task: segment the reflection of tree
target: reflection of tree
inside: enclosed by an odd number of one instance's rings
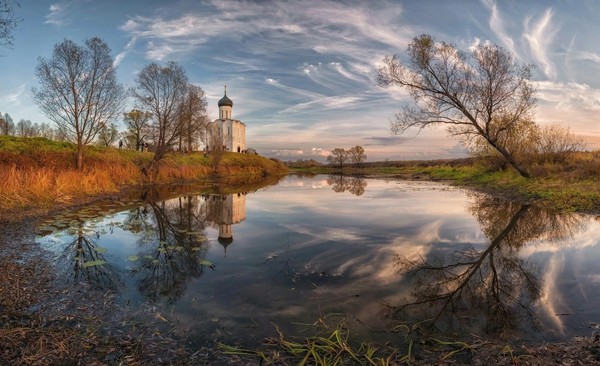
[[[107,249],[98,247],[95,240],[100,238],[100,233],[84,228],[82,221],[77,227],[71,229],[71,233],[74,234],[74,240],[65,247],[61,256],[60,260],[65,262],[65,268],[69,268],[70,276],[74,284],[85,282],[99,289],[105,290],[108,289],[114,290],[121,285],[119,278],[112,267],[105,259],[103,254]]]
[[[398,256],[398,267],[414,279],[411,297],[402,304],[388,307],[394,317],[405,319],[409,314],[430,325],[441,327],[466,326],[471,322],[483,322],[485,330],[492,331],[498,328],[508,329],[517,325],[516,319],[531,319],[530,305],[540,298],[541,284],[535,272],[519,255],[520,248],[537,240],[556,241],[570,237],[581,225],[579,218],[573,215],[554,213],[527,205],[510,202],[480,194],[475,194],[470,210],[480,223],[484,234],[490,239],[489,245],[482,249],[471,248],[451,253],[440,253],[416,260]]]
[[[150,243],[143,244],[152,249],[140,255],[141,277],[138,286],[142,294],[154,301],[164,298],[170,303],[174,302],[184,293],[186,285],[189,280],[200,276],[204,270],[201,261],[206,251],[207,240],[203,235],[204,221],[199,212],[198,205],[200,201],[198,197],[188,196],[158,203],[150,198],[146,199],[154,224],[143,240]]]
[[[327,183],[332,186],[332,190],[335,192],[340,193],[347,191],[357,196],[360,196],[364,193],[367,186],[367,183],[365,179],[360,177],[353,177],[341,175],[330,175],[327,179]]]
[[[133,233],[141,233],[145,231],[148,224],[147,221],[148,211],[146,206],[140,206],[142,207],[137,207],[133,209],[128,212],[127,216],[123,222],[124,227],[129,231]]]

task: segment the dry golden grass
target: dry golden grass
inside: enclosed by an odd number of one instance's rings
[[[40,138],[20,138],[9,136],[0,136],[0,219],[11,219],[15,211],[24,212],[31,209],[48,209],[54,206],[85,202],[89,197],[115,193],[128,186],[149,183],[142,173],[141,168],[148,165],[153,157],[153,153],[92,146],[87,147],[84,156],[85,167],[82,172],[75,169],[75,150],[72,144],[52,141]],[[151,183],[179,183],[200,180],[214,175],[211,159],[198,152],[189,155],[173,154],[167,155],[160,163],[158,172]],[[225,152],[218,169],[219,175],[267,175],[285,172],[287,168],[278,162],[258,156]]]
[[[34,206],[48,207],[56,203],[67,203],[84,196],[115,192],[119,191],[120,186],[140,181],[141,175],[137,167],[115,166],[89,168],[80,172],[73,169],[66,170],[41,167],[18,167],[14,164],[0,167],[0,198],[3,202],[1,206],[5,209]]]

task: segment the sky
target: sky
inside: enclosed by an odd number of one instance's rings
[[[402,55],[413,38],[426,32],[437,40],[452,43],[465,50],[479,42],[488,41],[501,45],[512,53],[517,61],[535,66],[532,76],[538,102],[536,121],[542,125],[560,123],[585,138],[589,149],[600,148],[600,128],[596,116],[600,110],[600,43],[596,40],[600,31],[600,2],[592,0],[529,1],[457,0],[336,1],[306,0],[301,1],[179,0],[21,0],[15,14],[22,19],[14,33],[14,46],[0,49],[0,112],[10,114],[15,122],[23,118],[40,123],[49,121],[33,102],[31,88],[38,85],[34,72],[39,57],[50,58],[54,45],[68,38],[80,44],[97,35],[111,47],[120,83],[132,88],[136,73],[149,63],[175,61],[183,66],[191,82],[206,90],[210,119],[217,119],[217,104],[227,84],[227,94],[233,101],[233,117],[246,123],[247,145],[263,155],[288,160],[315,158],[322,161],[334,147],[364,146],[369,161],[450,158],[462,156],[466,153],[457,138],[449,136],[442,126],[418,132],[410,130],[399,136],[390,134],[390,123],[404,104],[411,101],[406,92],[398,88],[383,89],[376,84],[376,71],[385,55]],[[133,100],[127,99],[126,110],[133,108]]]

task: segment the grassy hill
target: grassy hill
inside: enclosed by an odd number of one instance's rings
[[[83,171],[76,171],[76,148],[74,144],[54,141],[43,138],[23,138],[8,136],[0,136],[0,213],[0,219],[10,216],[10,212],[40,208],[47,209],[57,205],[73,204],[87,200],[92,196],[116,193],[128,187],[147,184],[140,169],[149,163],[153,157],[153,152],[141,152],[109,147],[87,146],[85,153],[85,167]],[[169,154],[162,160],[154,184],[162,184],[186,182],[213,177],[212,157],[198,152],[190,154]],[[255,155],[225,152],[218,163],[218,177],[253,176],[266,176],[285,173],[288,169],[278,161]]]

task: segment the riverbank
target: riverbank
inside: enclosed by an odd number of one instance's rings
[[[75,145],[64,142],[57,142],[42,138],[22,138],[7,136],[0,136],[0,221],[18,221],[31,215],[42,215],[47,212],[109,196],[117,196],[130,189],[136,189],[148,183],[143,174],[141,168],[149,163],[154,155],[150,152],[141,152],[107,147],[87,146],[85,156],[85,167],[82,172],[75,169]],[[156,185],[189,182],[196,182],[217,177],[267,176],[272,175],[285,174],[287,169],[281,162],[255,155],[223,152],[218,158],[218,165],[214,160],[214,156],[206,156],[200,152],[189,154],[169,154],[161,161],[158,173],[152,183]]]
[[[527,179],[510,169],[502,170],[492,169],[472,159],[421,161],[382,162],[367,164],[360,168],[351,167],[340,169],[324,166],[305,168],[290,167],[291,171],[312,174],[322,174],[335,175],[344,174],[371,178],[409,180],[442,181],[452,185],[478,190],[509,199],[531,204],[555,211],[600,214],[600,157],[595,153],[581,153],[568,165],[547,164],[544,168],[537,168],[535,177]]]

